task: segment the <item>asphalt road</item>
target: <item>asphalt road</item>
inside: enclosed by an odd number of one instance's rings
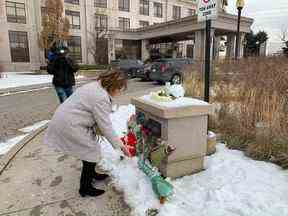
[[[15,136],[22,133],[17,130],[24,127],[32,125],[37,122],[51,118],[55,110],[59,104],[58,99],[53,88],[48,88],[44,89],[40,89],[33,91],[18,93],[10,95],[4,96],[0,96],[0,141],[2,141]],[[115,101],[121,104],[125,104],[129,103],[130,98],[134,96],[139,96],[147,93],[160,87],[150,82],[140,82],[136,80],[130,80],[128,83],[128,88],[124,94],[116,99]]]

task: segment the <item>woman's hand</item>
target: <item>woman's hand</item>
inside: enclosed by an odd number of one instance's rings
[[[125,145],[121,145],[121,149],[124,154],[128,157],[132,157],[132,156],[129,151],[126,147]]]

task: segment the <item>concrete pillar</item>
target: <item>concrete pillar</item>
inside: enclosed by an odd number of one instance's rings
[[[216,35],[213,40],[213,59],[218,60],[219,58],[219,53],[220,43],[221,37],[219,36],[217,37]]]
[[[264,43],[260,45],[259,55],[262,56],[266,56],[267,46],[267,42],[264,42]]]
[[[205,56],[204,57],[205,53],[205,32],[204,30],[200,30],[195,32],[194,55],[193,55],[195,60],[199,61],[203,61]]]
[[[178,43],[174,42],[172,44],[172,58],[177,58],[177,44]]]
[[[241,33],[240,40],[239,52],[239,56],[241,59],[244,55],[244,47],[245,33]]]
[[[150,58],[150,54],[148,49],[149,43],[149,41],[147,40],[142,40],[141,43],[141,57],[142,61],[144,61]]]
[[[115,52],[115,39],[111,38],[109,38],[108,41],[108,59],[109,65],[111,61],[116,59]]]
[[[187,56],[187,49],[188,41],[184,41],[183,43],[182,52],[182,57],[186,58]]]
[[[236,39],[236,35],[232,34],[228,35],[227,36],[226,52],[226,58],[234,58],[235,56],[235,49]]]

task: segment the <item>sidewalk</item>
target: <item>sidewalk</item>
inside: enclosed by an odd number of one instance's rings
[[[63,155],[55,152],[42,144],[43,132],[36,137],[20,151],[10,164],[5,170],[0,177],[0,215],[19,216],[38,216],[42,215],[53,216],[59,215],[90,216],[110,216],[114,215],[125,216],[129,215],[129,209],[122,201],[121,196],[115,192],[109,182],[103,183],[99,183],[98,188],[105,188],[106,192],[103,196],[96,198],[81,198],[78,194],[79,180],[81,168],[81,161],[73,157]]]
[[[123,202],[122,195],[115,191],[109,181],[97,184],[97,187],[106,189],[106,192],[103,196],[95,198],[81,198],[78,193],[80,173],[81,169],[81,161],[71,156],[67,156],[53,151],[46,146],[42,144],[44,132],[42,132],[27,144],[15,157],[0,176],[0,215],[11,216],[41,216],[39,215],[55,216],[128,216],[130,211],[129,207]],[[116,102],[123,104],[129,103],[131,97],[138,96],[149,93],[152,89],[147,89],[136,93],[132,93],[116,98]],[[156,87],[153,91],[158,89],[161,87]]]

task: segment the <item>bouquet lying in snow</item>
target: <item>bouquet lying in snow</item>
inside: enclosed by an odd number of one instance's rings
[[[185,91],[182,85],[170,85],[170,83],[166,83],[166,85],[164,89],[159,91],[155,93],[151,93],[151,99],[156,100],[154,101],[164,102],[168,102],[176,99],[182,97],[184,97],[185,93]]]
[[[152,188],[162,204],[172,195],[173,191],[173,186],[162,177],[157,167],[161,165],[166,158],[176,149],[163,141],[162,141],[159,135],[159,128],[154,126],[150,121],[146,118],[144,113],[138,112],[137,115],[134,115],[129,119],[127,127],[128,127],[128,133],[123,137],[121,139],[123,143],[129,151],[132,156],[138,156],[138,165],[139,169],[143,171],[149,178],[152,184]]]

